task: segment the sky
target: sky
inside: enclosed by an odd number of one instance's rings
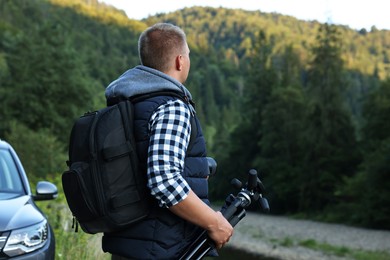
[[[164,0],[141,0],[137,1],[125,0],[99,0],[120,9],[124,10],[129,18],[140,20],[156,13],[164,13],[176,11],[185,7],[200,6],[221,7],[247,10],[252,11],[258,10],[269,13],[274,12],[295,17],[301,20],[311,21],[316,20],[322,23],[326,22],[339,25],[345,25],[357,30],[364,28],[369,31],[373,25],[378,29],[383,29],[390,30],[390,0]]]

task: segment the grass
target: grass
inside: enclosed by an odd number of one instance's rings
[[[294,245],[294,241],[290,238],[289,237],[285,237],[281,242],[280,240],[280,245],[284,246],[285,247],[292,247]]]
[[[304,240],[297,243],[301,246],[312,249],[317,251],[321,251],[326,253],[338,256],[343,257],[350,255],[352,251],[348,248],[342,246],[340,247],[324,243],[319,243],[312,239],[307,239],[309,240]]]
[[[325,243],[320,243],[312,239],[309,239],[295,242],[293,238],[288,237],[283,238],[285,239],[270,239],[271,242],[275,244],[276,243],[282,246],[287,247],[291,247],[296,245],[311,249],[312,250],[323,252],[324,254],[336,256],[340,257],[344,257],[357,260],[368,260],[366,259],[375,260],[386,260],[390,259],[390,253],[383,251],[372,251],[356,249],[352,249],[342,246],[336,246]]]
[[[368,260],[366,259],[375,260],[386,260],[390,259],[390,255],[388,252],[380,251],[371,251],[356,249],[352,249],[341,246],[336,246],[324,243],[319,243],[314,240],[310,239],[308,240],[300,241],[298,245],[305,247],[318,251],[321,251],[325,253],[334,255],[342,257],[346,257],[358,260]]]
[[[83,232],[79,226],[77,234],[72,227],[72,215],[67,205],[64,195],[59,175],[57,178],[48,180],[57,185],[58,191],[58,198],[50,201],[39,201],[36,203],[41,210],[45,213],[48,218],[49,222],[53,229],[55,235],[56,245],[56,260],[64,260],[83,259],[87,260],[91,259],[96,260],[107,260],[111,258],[111,255],[103,252],[101,248],[101,234],[91,235]]]

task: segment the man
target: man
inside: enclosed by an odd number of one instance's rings
[[[102,241],[103,251],[113,253],[113,259],[177,259],[180,255],[192,242],[202,229],[206,230],[218,249],[228,242],[233,232],[233,228],[220,212],[216,212],[208,206],[208,180],[209,171],[206,155],[206,147],[203,135],[192,104],[190,93],[182,83],[186,81],[190,68],[190,53],[185,34],[179,27],[166,23],[159,23],[145,30],[140,36],[138,46],[141,65],[127,71],[107,87],[105,96],[108,100],[120,97],[132,97],[143,94],[164,91],[173,91],[180,94],[183,98],[167,94],[153,96],[135,104],[136,139],[141,165],[148,177],[148,185],[153,199],[151,212],[147,218],[122,231],[105,234]],[[196,137],[190,134],[196,132]]]

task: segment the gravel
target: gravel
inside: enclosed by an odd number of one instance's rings
[[[356,249],[368,251],[384,251],[390,254],[390,231],[378,230],[372,230],[347,226],[345,225],[324,223],[306,220],[297,220],[284,217],[265,215],[247,212],[246,217],[239,222],[235,227],[233,236],[228,244],[229,247],[238,249],[263,256],[264,258],[293,260],[334,259],[350,259],[345,257],[339,257],[328,251],[314,250],[308,248],[300,245],[301,242],[331,245],[338,248],[343,247],[350,249]]]

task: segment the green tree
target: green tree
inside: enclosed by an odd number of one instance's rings
[[[344,176],[351,176],[355,171],[358,160],[358,149],[355,137],[355,130],[352,124],[350,113],[347,109],[342,99],[342,94],[347,84],[344,79],[344,66],[340,55],[341,49],[341,39],[336,27],[332,25],[324,24],[319,30],[317,37],[317,44],[313,49],[313,59],[308,74],[307,94],[310,101],[308,110],[305,134],[305,141],[306,159],[304,165],[304,175],[302,175],[300,190],[300,209],[304,211],[320,211],[335,202],[335,192],[338,186],[342,185]]]
[[[51,132],[46,129],[41,129],[38,131],[34,131],[22,124],[14,120],[10,124],[10,131],[4,138],[11,144],[18,154],[31,183],[46,179],[49,176],[55,176],[67,168],[65,163],[67,156],[62,150],[63,150],[62,144]]]
[[[1,113],[4,120],[5,128],[10,120],[16,118],[25,125],[35,131],[42,129],[49,129],[64,142],[69,138],[68,132],[74,119],[84,110],[90,109],[95,100],[93,92],[99,87],[95,82],[89,79],[84,65],[77,52],[71,45],[70,40],[67,36],[67,30],[60,26],[53,26],[49,24],[43,24],[34,31],[33,27],[29,33],[20,33],[15,45],[2,45],[7,53],[7,61],[9,69],[9,76],[2,83],[2,94]],[[63,133],[66,128],[66,134]]]
[[[260,155],[257,159],[255,164],[265,171],[266,175],[263,180],[267,187],[267,194],[274,213],[296,212],[298,208],[299,198],[300,177],[303,173],[302,164],[304,152],[302,145],[304,138],[303,134],[305,126],[303,123],[306,105],[301,87],[287,87],[285,88],[278,88],[274,90],[271,96],[270,101],[264,112],[264,119],[262,123],[263,136],[260,144],[262,149]]]
[[[353,215],[349,222],[372,228],[386,229],[390,229],[390,221],[389,217],[390,213],[390,167],[389,163],[390,159],[390,122],[387,117],[390,113],[390,78],[388,80],[382,83],[379,89],[370,94],[364,106],[363,115],[366,122],[362,130],[363,141],[362,142],[364,159],[357,175],[348,179],[347,186],[339,191],[345,200],[336,209],[342,208],[345,210],[338,213],[341,219],[348,217],[344,214]]]
[[[302,149],[305,110],[306,106],[303,90],[299,80],[302,67],[298,56],[291,46],[287,46],[284,52],[273,56],[271,65],[277,73],[278,85],[273,86],[269,100],[264,109],[262,116],[261,128],[263,133],[260,143],[261,152],[255,160],[254,165],[265,173],[262,179],[267,186],[267,194],[274,213],[295,212],[298,207],[298,189],[301,183],[298,183],[299,177],[302,173],[301,167],[304,153]]]
[[[277,86],[278,82],[277,75],[274,69],[270,67],[273,42],[271,37],[267,37],[265,33],[261,31],[258,36],[257,44],[253,52],[253,58],[248,61],[247,73],[247,79],[244,86],[242,96],[242,105],[239,109],[241,114],[241,117],[230,137],[231,143],[226,147],[225,151],[228,155],[221,161],[220,168],[223,173],[223,177],[219,179],[216,190],[216,194],[221,195],[226,195],[226,190],[230,190],[230,180],[236,177],[243,180],[247,178],[248,169],[255,168],[254,161],[261,153],[261,139],[263,135],[263,131],[261,125],[265,108],[269,101],[273,86]]]

